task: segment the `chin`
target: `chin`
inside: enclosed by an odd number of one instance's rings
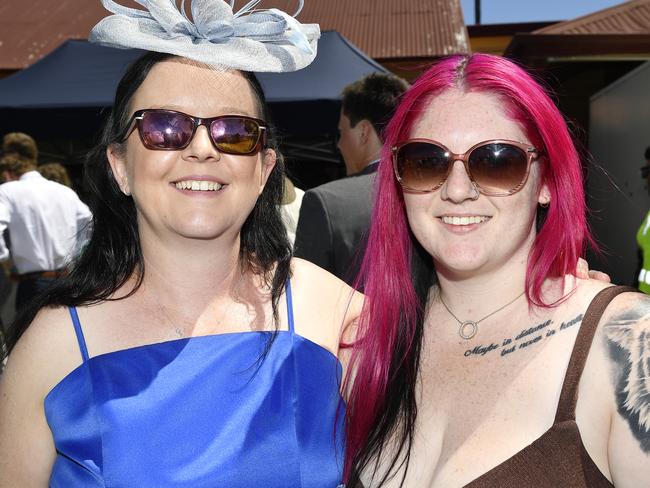
[[[233,227],[221,222],[217,219],[210,219],[212,220],[197,222],[184,222],[179,225],[172,225],[171,227],[174,232],[183,237],[188,239],[209,240],[215,239],[227,233],[228,229]]]
[[[472,267],[485,260],[485,250],[481,246],[456,244],[458,245],[449,246],[437,249],[432,255],[435,261],[447,267],[456,267],[463,268]]]
[[[445,274],[457,275],[467,277],[477,273],[486,266],[488,261],[478,250],[458,252],[456,249],[455,252],[442,253],[435,257],[434,260],[436,269]]]
[[[484,263],[480,263],[475,260],[470,261],[436,261],[435,265],[437,270],[443,274],[461,277],[469,277],[473,275],[478,274],[484,265]]]

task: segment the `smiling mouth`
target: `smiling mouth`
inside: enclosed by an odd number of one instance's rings
[[[441,220],[446,224],[457,226],[462,226],[466,225],[477,224],[487,221],[491,217],[483,216],[461,216],[463,217],[455,216],[442,216]]]
[[[180,190],[201,191],[218,191],[222,189],[226,185],[216,182],[212,181],[200,180],[184,180],[173,183],[176,188]]]

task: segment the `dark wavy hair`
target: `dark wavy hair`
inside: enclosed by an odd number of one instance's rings
[[[381,137],[386,126],[399,102],[400,96],[410,87],[407,81],[391,73],[372,73],[343,88],[342,111],[349,118],[352,128],[361,120],[367,120],[371,122],[377,134]]]
[[[124,133],[130,118],[132,97],[156,64],[176,57],[170,54],[147,52],[129,67],[118,85],[113,106],[103,127],[97,145],[88,153],[85,163],[84,181],[89,193],[89,206],[93,214],[91,237],[81,253],[75,260],[68,275],[60,279],[30,302],[18,315],[7,336],[8,351],[13,347],[41,308],[59,306],[75,306],[94,303],[109,299],[136,272],[138,277],[135,288],[126,296],[133,294],[141,285],[145,270],[139,237],[135,206],[132,198],[123,194],[116,183],[106,156],[107,147],[120,144],[119,136]],[[240,263],[263,277],[270,289],[274,321],[278,323],[278,302],[290,273],[291,246],[281,219],[279,208],[283,193],[284,177],[284,166],[271,126],[267,130],[267,148],[275,149],[278,158],[263,190],[241,230]],[[268,115],[263,90],[253,74],[242,72],[256,96],[261,117],[268,122]]]

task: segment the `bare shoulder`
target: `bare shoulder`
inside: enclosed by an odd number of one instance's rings
[[[55,456],[54,445],[50,429],[45,418],[44,400],[49,391],[65,376],[82,361],[76,342],[73,326],[66,308],[48,308],[40,311],[11,352],[5,370],[0,378],[0,486],[46,486]]]
[[[620,362],[622,355],[633,361],[638,360],[642,362],[639,366],[645,365],[647,369],[645,370],[647,383],[645,391],[648,396],[646,400],[650,401],[650,296],[642,293],[629,292],[621,294],[614,299],[605,313],[601,322],[603,333],[610,347],[610,356]],[[650,415],[646,420],[650,430]],[[647,408],[650,410],[650,402]]]
[[[39,392],[43,397],[61,379],[81,363],[82,359],[68,307],[53,307],[40,310],[33,321],[21,337],[9,356],[5,373],[9,376],[16,374],[20,376],[23,383],[28,378],[33,382],[31,386],[33,392]]]
[[[329,272],[310,262],[299,258],[292,259],[292,283],[295,283],[295,287],[300,288],[303,295],[321,303],[321,306],[328,308],[333,306],[336,309],[343,307],[341,311],[348,315],[356,313],[357,317],[363,302],[363,295]]]
[[[641,293],[631,291],[618,294],[609,302],[600,317],[592,350],[596,350],[605,357],[607,361],[612,362],[612,344],[624,344],[623,338],[631,335],[634,330],[647,329],[650,318],[650,297]],[[573,302],[573,306],[584,316],[598,293],[606,289],[613,289],[614,285],[594,280],[577,280],[578,284],[575,295],[570,302]]]
[[[325,329],[330,339],[326,342],[335,341],[337,350],[340,339],[346,329],[356,322],[361,312],[364,296],[327,271],[303,259],[296,258],[292,259],[292,293],[294,297],[294,305],[297,317],[310,317],[311,328]]]
[[[598,322],[581,378],[576,417],[583,442],[592,458],[617,488],[646,486],[650,471],[650,297],[632,291],[618,294],[606,306]],[[578,279],[571,283],[567,280],[570,296],[557,308],[581,324],[581,330],[586,324],[587,312],[597,294],[606,289],[611,289],[613,285],[599,281]]]
[[[581,279],[567,275],[564,280],[563,287],[563,291],[560,295],[554,294],[552,297],[553,300],[563,297],[558,309],[574,315],[579,314],[581,321],[596,296],[602,291],[609,288],[613,288],[614,284],[593,279]],[[614,298],[612,302],[608,305],[599,323],[599,332],[606,318],[617,306],[620,301],[622,296],[630,295],[628,292]]]
[[[612,412],[609,442],[610,464],[614,485],[623,487],[642,486],[650,475],[650,296],[640,293],[631,292],[618,295],[608,307],[600,322],[600,332],[609,368],[608,373],[612,390],[611,400]]]
[[[632,432],[637,435],[646,452],[650,454],[650,296],[640,293],[624,293],[614,299],[601,323],[604,337],[606,341],[608,354],[612,369],[612,378],[616,392],[616,409],[621,416],[626,419]]]

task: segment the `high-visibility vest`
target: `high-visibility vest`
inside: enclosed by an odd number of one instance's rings
[[[637,242],[640,249],[642,250],[643,258],[642,268],[638,277],[639,289],[645,293],[650,294],[650,212],[648,212],[637,233]]]

